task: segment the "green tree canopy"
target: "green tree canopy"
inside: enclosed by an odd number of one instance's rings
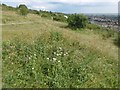
[[[68,26],[71,28],[77,29],[78,28],[85,28],[88,22],[88,19],[85,15],[81,14],[73,14],[69,16],[68,21]]]
[[[20,11],[20,14],[26,16],[27,15],[29,11],[26,5],[22,4],[20,5],[18,6],[20,7],[18,7]]]

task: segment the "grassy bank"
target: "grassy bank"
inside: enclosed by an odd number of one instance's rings
[[[82,88],[89,87],[117,87],[117,61],[112,58],[103,55],[98,52],[95,51],[90,48],[85,47],[87,46],[83,46],[78,42],[73,42],[63,38],[62,34],[61,34],[57,32],[51,32],[49,37],[46,37],[42,36],[33,42],[26,43],[25,41],[17,39],[3,43],[3,67],[4,65],[3,72],[3,82],[4,82],[3,86],[6,87],[45,87],[43,88],[50,87],[84,87]]]
[[[114,36],[109,37],[106,37],[106,33],[103,35],[102,31],[97,31],[93,30],[85,29],[81,31],[74,31],[68,28],[66,28],[67,24],[66,23],[58,22],[42,18],[32,15],[28,15],[24,20],[28,22],[30,18],[34,23],[18,25],[8,25],[2,26],[3,30],[2,32],[3,34],[3,52],[2,50],[3,57],[2,55],[3,61],[2,59],[3,65],[3,87],[12,87],[16,88],[21,87],[36,87],[34,88],[41,87],[39,88],[45,87],[43,88],[52,87],[59,87],[57,88],[63,87],[88,88],[101,88],[99,87],[105,88],[109,88],[118,87],[118,57],[118,47],[113,43],[114,41],[113,40]],[[12,14],[16,15],[14,13],[9,13],[8,17]],[[6,22],[7,23],[12,23],[13,21],[14,20]],[[3,17],[3,22],[6,18],[7,17]],[[15,24],[17,21],[15,18],[14,22]],[[6,12],[2,15],[6,15],[7,12]],[[24,18],[25,17],[19,16],[20,18]],[[16,18],[17,16],[14,17]]]

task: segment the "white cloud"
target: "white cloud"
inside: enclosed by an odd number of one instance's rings
[[[79,0],[77,1],[86,2],[118,2],[120,0]]]
[[[30,4],[31,3],[30,0],[1,0],[2,3],[7,2],[5,3],[10,2],[17,3],[26,4]],[[32,1],[33,0],[31,0],[31,1]]]
[[[61,8],[61,4],[64,3],[64,4],[70,6],[68,5],[72,6],[71,5],[77,6],[76,5],[80,6],[81,5],[91,6],[91,8],[95,6],[93,5],[100,4],[101,6],[99,7],[102,7],[102,3],[101,5],[102,2],[105,6],[106,3],[106,6],[109,6],[109,4],[113,6],[110,7],[116,6],[114,9],[117,9],[117,6],[119,0],[0,0],[4,3],[4,2],[8,3],[6,2],[12,2],[13,4],[16,3],[15,6],[17,3],[17,5],[21,4],[25,4],[29,6],[31,8],[39,10],[39,9],[46,10],[54,10],[58,8],[60,9]],[[56,6],[55,2],[58,3]],[[50,2],[54,2],[54,4],[52,3]]]
[[[57,6],[48,4],[44,4],[42,5],[31,5],[31,8],[38,10],[48,10],[46,11],[52,10],[56,8],[57,8]]]
[[[120,1],[118,0],[0,0],[3,2],[24,2],[28,3],[33,2],[55,2],[66,3],[70,4],[69,3],[73,4],[78,3],[91,2],[95,3],[96,2],[111,2],[118,3]]]

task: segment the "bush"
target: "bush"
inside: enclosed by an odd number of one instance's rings
[[[19,5],[19,7],[18,7],[20,11],[20,14],[26,16],[29,12],[29,11],[26,5],[21,5],[23,4]]]
[[[42,17],[49,19],[51,19],[51,15],[46,13],[42,13],[41,16]]]
[[[53,20],[57,21],[66,22],[68,20],[63,16],[65,15],[55,15],[53,18]]]
[[[16,11],[16,8],[15,8],[11,6],[7,6],[6,4],[2,4],[2,10],[5,10]]]
[[[68,26],[71,28],[77,29],[78,28],[85,28],[88,22],[88,18],[84,15],[74,14],[75,15],[71,15],[68,19]]]
[[[34,10],[29,9],[29,13],[40,15],[40,11]]]

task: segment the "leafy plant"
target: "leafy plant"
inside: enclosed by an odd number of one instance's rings
[[[69,40],[64,38],[61,32],[51,32],[49,36],[46,38],[42,36],[36,39],[33,43],[29,43],[19,39],[20,38],[16,38],[12,40],[8,41],[4,41],[3,44],[2,59],[4,67],[3,68],[3,87],[7,87],[16,88],[20,87],[25,88],[31,87],[31,88],[35,87],[36,88],[71,88],[92,87],[117,87],[117,81],[116,77],[117,70],[115,67],[115,60],[114,60],[110,58],[105,58],[103,57],[98,53],[83,46],[78,42],[69,42]],[[100,81],[98,77],[100,74],[103,81]],[[111,65],[113,66],[109,66],[109,63],[113,64]],[[103,64],[102,60],[105,60]],[[99,68],[97,67],[100,66]]]
[[[53,20],[57,21],[66,22],[67,20],[68,19],[63,16],[65,15],[60,15],[62,14],[58,15],[60,14],[53,16]]]
[[[68,26],[71,28],[76,29],[79,28],[77,29],[81,28],[85,28],[88,22],[88,20],[86,16],[84,15],[75,14],[71,15],[68,19]]]
[[[27,15],[29,11],[26,5],[22,4],[20,6],[19,4],[19,8],[18,6],[21,16],[22,15],[26,16]]]

